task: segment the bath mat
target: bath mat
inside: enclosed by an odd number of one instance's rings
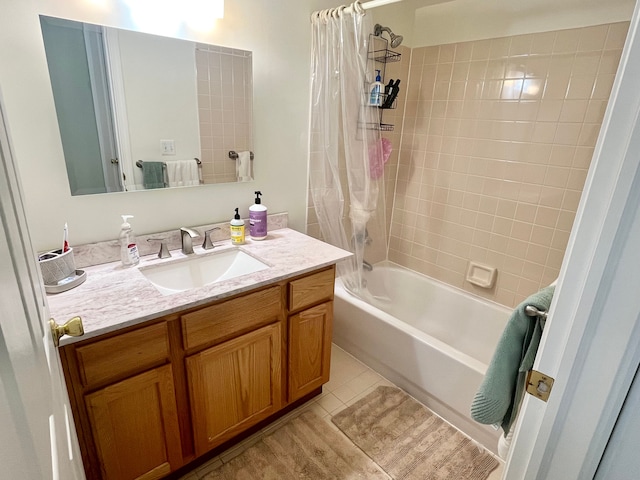
[[[287,422],[236,457],[204,476],[202,480],[298,480],[302,479],[315,480],[357,479],[362,480],[390,480],[389,476],[367,456],[340,433],[312,412],[303,412],[301,415]]]
[[[436,480],[484,480],[499,464],[498,460],[488,453],[479,449],[474,442],[398,388],[381,386],[371,393],[333,417],[332,422],[395,480],[431,479]]]

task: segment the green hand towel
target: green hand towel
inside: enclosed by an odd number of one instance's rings
[[[471,406],[471,415],[473,419],[482,424],[501,424],[506,437],[516,416],[525,385],[527,372],[532,368],[545,322],[538,317],[530,317],[525,314],[525,307],[531,305],[542,311],[548,311],[556,286],[549,286],[530,296],[515,309],[510,318],[500,339],[483,381],[476,394]]]
[[[163,188],[165,187],[163,167],[163,162],[144,161],[142,162],[143,178],[143,185],[145,189]]]

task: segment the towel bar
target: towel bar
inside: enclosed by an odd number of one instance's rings
[[[535,306],[529,305],[528,304],[525,308],[525,313],[527,316],[534,317],[539,317],[546,320],[549,312],[538,310]]]
[[[136,160],[136,165],[138,168],[142,168],[142,166],[143,160],[138,160],[137,162]],[[194,158],[194,159],[199,166],[201,165],[201,161],[197,158]],[[161,162],[163,163],[163,167],[166,167],[166,162]]]
[[[230,159],[235,160],[238,158],[238,153],[234,151],[229,151],[228,155]],[[254,158],[254,153],[252,152],[250,152],[250,160],[253,160]]]

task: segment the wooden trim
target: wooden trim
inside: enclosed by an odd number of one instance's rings
[[[136,478],[135,480],[158,480],[168,475],[171,471],[171,466],[167,461],[152,470]]]
[[[282,404],[285,405],[290,402],[287,394],[289,381],[289,362],[287,361],[288,357],[289,343],[289,321],[287,307],[287,291],[288,289],[285,284],[281,290],[281,318],[283,319],[281,331],[281,371],[282,373],[281,380]]]
[[[186,356],[185,352],[182,348],[182,331],[179,318],[168,322],[169,341],[171,346],[171,362],[174,378],[176,399],[181,438],[183,460],[183,464],[192,461],[195,456],[195,452],[191,424],[191,418],[185,360]]]
[[[97,452],[92,433],[87,409],[84,400],[84,390],[80,378],[75,352],[76,343],[58,349],[64,373],[72,411],[86,478],[100,480],[102,476],[97,457]]]

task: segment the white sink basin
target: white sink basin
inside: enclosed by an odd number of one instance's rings
[[[140,268],[140,272],[164,295],[168,295],[187,290],[201,287],[240,276],[260,271],[270,267],[266,264],[239,249],[234,249],[222,252],[196,256],[187,259],[154,266]]]

